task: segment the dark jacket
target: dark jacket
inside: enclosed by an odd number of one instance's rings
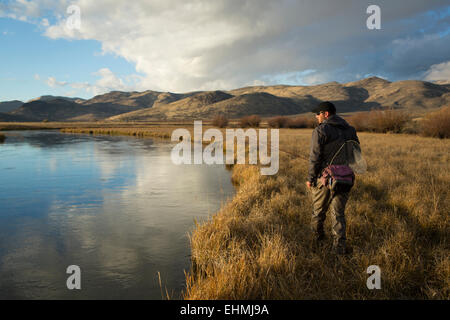
[[[329,163],[344,141],[349,140],[354,140],[359,142],[355,129],[351,126],[343,119],[337,115],[332,115],[327,119],[315,128],[312,134],[308,177],[308,181],[314,184],[316,179],[320,175],[322,171]]]

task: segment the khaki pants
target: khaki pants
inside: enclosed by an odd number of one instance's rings
[[[345,247],[346,237],[346,231],[345,208],[350,192],[334,194],[326,187],[321,184],[320,179],[317,179],[317,183],[316,187],[311,187],[311,191],[313,206],[313,211],[311,225],[313,232],[315,232],[317,237],[322,237],[324,234],[324,223],[328,209],[330,208],[332,221],[332,231],[334,239],[334,246]]]

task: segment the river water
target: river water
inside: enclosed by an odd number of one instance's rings
[[[190,266],[188,234],[193,230],[195,220],[204,221],[234,195],[229,172],[221,165],[176,165],[171,162],[170,154],[173,144],[164,141],[120,136],[100,136],[63,134],[57,131],[5,131],[7,138],[4,144],[0,144],[0,299],[161,299],[167,290],[172,298],[178,298],[185,285],[184,271],[188,271]],[[73,273],[67,273],[67,266],[79,266],[81,289],[68,290],[66,281]],[[162,282],[159,286],[158,271]]]

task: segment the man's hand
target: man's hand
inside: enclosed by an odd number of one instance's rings
[[[310,189],[312,185],[310,181],[307,181],[306,184],[307,188]]]

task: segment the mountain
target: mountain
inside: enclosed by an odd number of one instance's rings
[[[88,105],[85,105],[63,99],[53,99],[55,100],[44,101],[38,100],[23,104],[20,108],[9,113],[10,115],[19,116],[29,119],[32,121],[41,121],[45,120],[50,121],[92,121],[101,120],[118,114],[125,113],[136,110],[136,107],[132,107],[107,103],[96,103]]]
[[[48,95],[44,95],[37,98],[32,99],[26,102],[41,101],[48,101],[58,99],[66,100],[72,102],[81,103],[86,100],[84,99],[75,97],[73,98],[69,97],[57,96]]]
[[[441,85],[429,82],[412,80],[392,82],[378,77],[370,77],[362,80],[342,84],[334,82],[310,86],[290,86],[286,85],[245,87],[225,92],[219,91],[201,92],[180,100],[156,107],[143,109],[125,114],[114,116],[105,120],[116,121],[125,121],[159,119],[168,120],[174,119],[211,118],[218,114],[224,114],[231,118],[235,118],[251,114],[257,114],[261,116],[282,115],[288,115],[308,112],[321,101],[332,101],[336,106],[339,112],[367,111],[373,108],[400,108],[416,110],[421,109],[433,109],[450,104],[450,85]]]
[[[446,85],[450,84],[450,80],[436,80],[431,82],[433,82],[433,83],[442,85]]]
[[[185,98],[195,93],[178,94],[167,92],[160,92],[148,90],[143,92],[128,92],[114,91],[104,94],[96,96],[91,99],[83,101],[82,104],[89,105],[99,103],[108,103],[118,105],[128,106],[133,107],[140,109],[145,108],[149,108],[158,105],[163,105]]]
[[[151,108],[142,109],[137,111],[112,117],[106,120],[117,121],[125,121],[150,119],[169,120],[179,120],[193,118],[201,119],[202,118],[211,118],[218,114],[224,114],[231,118],[239,117],[250,114],[259,114],[265,116],[270,116],[280,114],[294,114],[307,111],[289,98],[278,97],[265,92],[260,92],[245,94],[234,96],[221,91],[215,91],[213,92],[204,92],[198,93],[190,97],[162,106]]]
[[[0,112],[3,113],[12,111],[20,107],[24,102],[16,100],[12,100],[14,101],[10,101],[0,102]]]
[[[441,106],[450,105],[450,95],[448,86],[423,81],[409,80],[393,82],[369,81],[364,80],[347,84],[345,85],[357,90],[367,91],[367,96],[364,101],[365,105],[373,107],[393,108],[414,109],[428,109],[437,108]]]
[[[32,120],[34,119],[19,115],[13,115],[6,113],[1,113],[0,111],[0,122],[25,122],[34,121]]]
[[[397,108],[415,111],[428,110],[450,105],[450,85],[413,80],[391,82],[378,77],[371,77],[357,81],[345,83],[332,82],[309,86],[293,86],[285,85],[244,87],[228,91],[201,91],[182,93],[161,92],[149,90],[142,92],[130,92],[114,91],[85,100],[76,98],[56,98],[52,96],[44,96],[24,104],[7,114],[35,121],[86,121],[103,120],[112,121],[210,119],[219,114],[223,114],[231,118],[238,118],[245,115],[256,114],[266,117],[277,115],[292,115],[308,112],[321,101],[332,101],[340,113],[371,110],[373,108]],[[3,114],[3,119],[9,118]]]

